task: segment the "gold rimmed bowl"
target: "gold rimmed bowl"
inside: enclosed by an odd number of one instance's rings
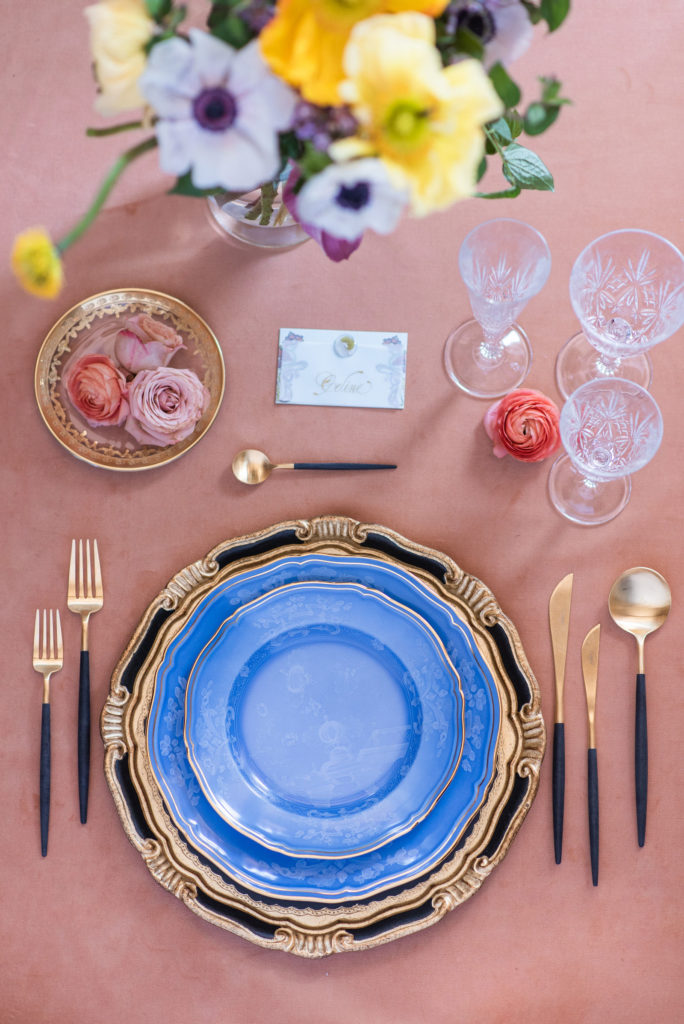
[[[214,421],[222,401],[225,385],[225,368],[220,346],[210,327],[193,309],[174,297],[148,289],[127,288],[99,293],[83,300],[64,313],[49,331],[40,349],[35,368],[35,394],[40,414],[53,437],[76,458],[101,468],[122,471],[140,471],[164,465],[180,457],[201,439]],[[169,366],[193,371],[209,392],[209,401],[191,434],[178,442],[164,446],[140,443],[122,426],[93,426],[87,423],[69,400],[64,385],[65,375],[72,363],[81,356],[96,353],[109,354],[113,347],[115,336],[128,317],[137,314],[146,314],[171,327],[182,337],[184,347],[175,353]]]

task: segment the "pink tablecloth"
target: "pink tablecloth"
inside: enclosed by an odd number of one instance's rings
[[[369,237],[348,264],[335,266],[312,243],[272,259],[228,247],[208,227],[203,203],[167,197],[152,154],[131,171],[88,236],[68,255],[66,288],[52,304],[24,296],[5,269],[0,285],[8,320],[4,341],[4,679],[0,704],[2,736],[1,1019],[18,1024],[160,1020],[166,1022],[387,1022],[674,1021],[684,1017],[682,969],[682,654],[682,436],[678,428],[684,365],[681,333],[653,351],[653,393],[664,411],[665,439],[654,461],[635,477],[632,501],[617,521],[597,529],[574,528],[556,514],[546,498],[547,464],[528,466],[494,458],[481,422],[485,406],[454,391],[441,369],[442,345],[450,327],[467,317],[467,300],[456,266],[459,243],[471,226],[493,215],[528,220],[546,236],[554,258],[550,280],[521,316],[535,347],[529,384],[557,397],[553,373],[556,352],[576,326],[567,292],[573,259],[590,239],[617,227],[636,226],[665,235],[681,247],[680,60],[684,29],[681,3],[578,2],[565,28],[551,37],[542,30],[515,71],[533,95],[535,74],[557,73],[574,102],[537,148],[556,174],[556,195],[531,193],[513,202],[462,204],[444,215],[406,223],[390,238]],[[547,726],[553,721],[552,661],[547,622],[547,596],[565,572],[576,573],[567,680],[567,787],[564,863],[554,864],[551,830],[550,756],[545,760],[537,799],[509,853],[478,894],[432,929],[370,951],[309,962],[261,949],[203,922],[154,882],[124,834],[100,768],[102,748],[95,728],[89,823],[78,823],[75,759],[78,623],[64,610],[68,662],[53,684],[53,797],[49,857],[39,857],[37,784],[40,684],[29,659],[35,606],[64,603],[70,537],[98,536],[104,564],[107,605],[91,624],[93,710],[104,702],[112,669],[149,601],[179,568],[200,557],[218,541],[284,519],[332,511],[382,523],[447,553],[490,586],[519,631],[541,688]],[[77,461],[55,443],[41,423],[33,398],[33,366],[46,330],[66,308],[89,294],[123,285],[157,288],[185,300],[209,321],[221,342],[227,369],[226,399],[211,432],[190,454],[165,468],[133,476],[109,474]],[[81,5],[10,1],[4,7],[2,250],[24,226],[42,222],[58,237],[71,225],[120,146],[119,140],[85,140],[93,95]],[[407,407],[400,412],[275,407],[273,399],[277,329],[290,324],[409,332]],[[670,622],[648,642],[650,795],[647,846],[636,848],[632,778],[634,644],[609,621],[606,594],[622,568],[651,564],[671,580],[674,606]],[[229,469],[234,451],[251,444],[280,458],[397,459],[400,469],[371,481],[351,476],[276,479],[253,491],[234,482]],[[595,623],[603,625],[597,719],[601,797],[601,872],[599,888],[591,888],[586,821],[585,712],[579,658],[580,640]]]

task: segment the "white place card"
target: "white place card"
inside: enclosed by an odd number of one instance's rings
[[[407,342],[407,334],[399,332],[349,331],[293,328],[282,328],[279,333],[279,345],[275,404],[337,406],[397,409],[404,407]]]

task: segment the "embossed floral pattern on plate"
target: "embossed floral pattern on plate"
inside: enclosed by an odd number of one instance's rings
[[[457,770],[464,744],[464,707],[460,679],[436,633],[421,616],[376,590],[345,582],[292,582],[252,601],[224,620],[193,664],[187,689],[184,731],[189,760],[211,805],[230,824],[269,848],[296,856],[340,858],[370,851],[405,833],[429,812]]]

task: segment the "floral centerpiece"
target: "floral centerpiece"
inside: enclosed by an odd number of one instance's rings
[[[570,0],[216,0],[209,4],[207,29],[185,28],[186,9],[171,0],[102,0],[86,8],[97,88],[96,111],[108,117],[139,109],[141,118],[87,131],[92,135],[141,130],[145,136],[119,157],[81,221],[56,244],[42,227],[19,234],[11,256],[15,272],[27,290],[47,298],[57,295],[63,279],[61,255],[90,226],[124,168],[143,153],[158,147],[160,169],[175,179],[171,192],[204,197],[219,190],[236,196],[260,188],[253,216],[268,225],[276,189],[283,186],[283,199],[291,214],[334,260],[346,258],[359,246],[366,230],[390,234],[405,212],[422,217],[475,194],[491,157],[499,159],[505,183],[485,197],[516,196],[523,189],[553,190],[553,177],[540,158],[518,140],[523,133],[533,137],[550,127],[566,100],[556,78],[541,78],[541,96],[522,110],[521,92],[507,68],[529,46],[535,23],[556,30],[568,14]]]

